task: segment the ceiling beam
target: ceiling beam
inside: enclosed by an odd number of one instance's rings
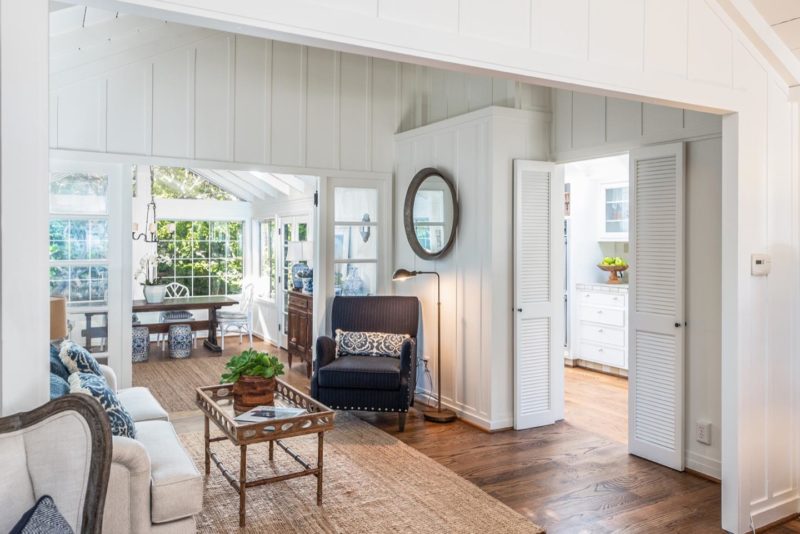
[[[287,196],[289,196],[291,188],[288,184],[281,180],[280,180],[270,173],[257,171],[251,171],[251,174]]]
[[[268,195],[263,191],[262,191],[234,175],[230,171],[215,169],[204,169],[205,172],[218,177],[228,183],[232,184],[241,190],[247,191],[251,195],[253,196],[255,200],[262,200],[266,199]]]
[[[277,173],[270,173],[273,177],[286,183],[293,189],[301,193],[305,193],[305,182],[299,178],[294,175],[289,174]]]
[[[201,169],[191,168],[190,170],[213,184],[219,187],[240,199],[251,203],[257,199],[255,195],[248,191],[239,187],[235,184],[211,170],[207,169]]]
[[[800,84],[800,59],[795,55],[767,22],[753,4],[751,0],[717,0],[718,4],[738,27],[789,87]]]
[[[228,171],[244,181],[265,192],[271,197],[284,196],[282,192],[276,189],[264,181],[255,176],[250,171]]]
[[[214,172],[236,184],[240,187],[249,191],[255,195],[259,199],[263,200],[274,195],[266,188],[259,187],[260,184],[255,183],[251,180],[244,179],[232,171],[228,170],[215,169],[211,172]]]

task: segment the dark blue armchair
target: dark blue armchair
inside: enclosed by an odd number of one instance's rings
[[[416,341],[419,316],[419,301],[414,297],[374,296],[370,297],[335,297],[332,307],[332,327],[334,332],[338,329],[353,332],[379,332],[410,335],[409,339],[403,342],[400,358],[388,357],[345,355],[336,358],[336,343],[332,337],[323,336],[317,339],[313,375],[311,379],[311,396],[333,409],[399,413],[399,430],[404,431],[407,410],[413,405],[416,374]]]

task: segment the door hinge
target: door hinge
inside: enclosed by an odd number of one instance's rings
[[[316,208],[319,204],[318,205],[319,198],[318,191],[315,191],[314,194],[314,198],[313,203],[314,201],[314,205]]]

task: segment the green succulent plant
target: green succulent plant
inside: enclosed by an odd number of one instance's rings
[[[235,383],[241,376],[256,376],[266,378],[273,378],[284,374],[284,364],[280,362],[278,358],[267,353],[257,351],[253,349],[247,349],[240,354],[232,357],[225,365],[226,370],[221,377],[221,383]]]

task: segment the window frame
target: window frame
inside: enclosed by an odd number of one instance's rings
[[[328,246],[325,254],[327,270],[326,277],[326,292],[329,297],[335,297],[335,280],[336,266],[342,264],[364,264],[375,265],[376,278],[374,295],[386,294],[389,286],[390,275],[386,272],[386,267],[390,262],[390,239],[392,210],[390,200],[387,196],[388,183],[392,180],[390,176],[360,179],[348,178],[330,178],[326,183],[327,195],[327,209],[326,218],[328,222],[327,235]],[[335,192],[336,188],[373,189],[377,192],[376,217],[368,223],[361,221],[340,221],[336,219],[335,208]],[[355,227],[370,226],[373,234],[378,240],[376,245],[377,257],[373,259],[336,259],[335,254],[335,230],[337,226],[344,226]]]
[[[177,258],[174,250],[171,258],[172,262],[170,266],[172,270],[172,275],[162,277],[180,283],[188,278],[192,282],[189,288],[191,296],[211,296],[218,295],[227,296],[238,295],[241,291],[241,286],[237,292],[229,292],[229,282],[223,280],[225,284],[225,292],[221,294],[214,293],[211,288],[213,277],[210,273],[206,276],[195,276],[194,271],[194,264],[198,258],[194,256],[190,258]],[[238,223],[240,227],[240,256],[228,256],[230,237],[226,232],[225,248],[226,256],[215,258],[209,255],[206,259],[210,262],[216,259],[222,259],[226,264],[232,259],[238,259],[241,263],[241,276],[243,280],[247,276],[246,233],[247,220],[235,218],[217,218],[209,219],[173,217],[168,217],[159,218],[158,224],[183,223],[187,222],[193,224],[201,222],[208,223],[210,227],[215,223]],[[177,274],[177,264],[178,260],[192,261],[191,274],[183,275]],[[197,294],[194,285],[195,279],[208,279],[208,290],[202,294]],[[167,243],[177,244],[177,231],[171,241],[166,239]],[[208,244],[221,241],[209,239]],[[158,271],[161,274],[162,264],[159,264]],[[166,240],[159,239],[159,245]],[[212,232],[209,227],[209,238]]]

